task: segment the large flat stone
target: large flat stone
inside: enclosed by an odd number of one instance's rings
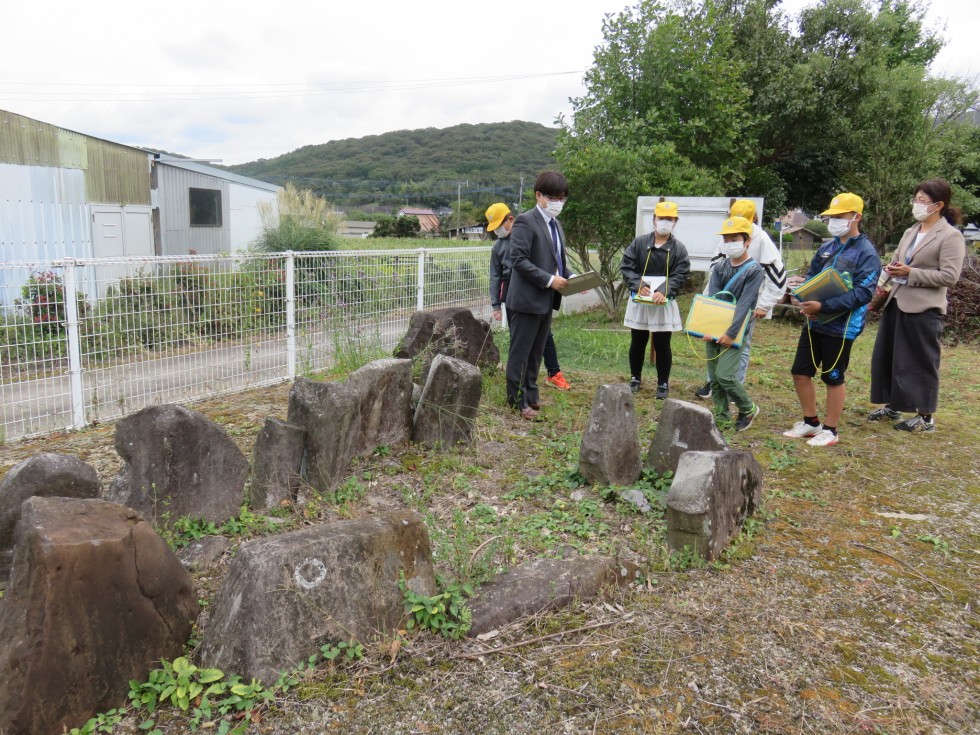
[[[201,656],[206,665],[273,683],[281,671],[293,669],[325,643],[353,639],[365,641],[398,628],[403,620],[404,608],[399,579],[402,572],[410,587],[421,594],[434,595],[435,583],[427,530],[421,518],[414,513],[402,512],[372,519],[338,522],[243,543],[231,564],[203,638]]]
[[[224,429],[203,415],[178,405],[170,404],[149,407],[119,420],[116,425],[115,448],[125,464],[112,483],[105,496],[109,500],[134,508],[158,525],[183,517],[202,518],[219,524],[239,515],[244,498],[244,486],[249,470],[248,461]]]
[[[498,628],[521,618],[567,606],[576,600],[583,600],[597,597],[604,588],[616,585],[625,585],[640,579],[640,568],[635,564],[604,557],[589,558],[580,557],[569,559],[539,559],[520,565],[480,588],[468,603],[472,614],[472,624],[468,636],[474,637]]]
[[[79,727],[95,714],[125,704],[129,679],[143,680],[160,659],[180,656],[199,609],[190,576],[153,528],[134,509],[102,500],[34,497],[26,501],[17,527],[12,582],[0,605],[0,729],[5,735],[31,735],[62,732],[63,728]]]

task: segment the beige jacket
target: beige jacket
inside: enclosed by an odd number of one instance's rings
[[[914,251],[909,265],[910,271],[907,285],[895,284],[885,305],[894,298],[902,312],[919,313],[937,307],[942,315],[947,311],[947,290],[959,280],[965,257],[965,242],[963,234],[944,219],[940,219]],[[904,233],[893,259],[904,263],[908,249],[914,241],[919,229],[918,223]]]

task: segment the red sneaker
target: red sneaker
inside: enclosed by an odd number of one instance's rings
[[[560,371],[554,375],[547,378],[545,382],[560,390],[570,390],[571,386],[565,379],[561,371]]]

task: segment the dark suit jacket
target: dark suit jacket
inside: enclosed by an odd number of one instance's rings
[[[506,304],[509,310],[535,314],[545,314],[551,309],[559,309],[562,296],[548,287],[549,282],[558,270],[550,229],[541,213],[535,208],[516,217],[510,236],[510,282],[506,298]],[[567,274],[566,240],[559,221],[558,228],[563,245],[562,252],[562,270]]]

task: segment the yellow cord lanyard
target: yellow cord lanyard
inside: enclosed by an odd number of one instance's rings
[[[664,243],[664,250],[666,255],[665,276],[664,290],[665,302],[669,299],[669,267],[670,253],[667,247],[669,241],[668,237],[668,241]],[[652,252],[656,247],[655,238],[648,249],[648,254],[641,273],[641,283],[640,288],[642,288],[643,282],[643,278],[646,274],[646,272]],[[649,304],[660,306],[663,304]],[[636,294],[640,293],[638,288]],[[651,298],[653,293],[651,290]]]

